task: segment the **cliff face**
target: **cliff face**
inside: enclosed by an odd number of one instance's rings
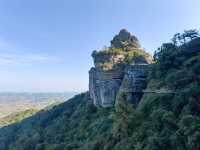
[[[142,95],[142,91],[146,86],[146,80],[148,68],[148,64],[149,64],[151,60],[151,56],[147,53],[140,49],[140,44],[136,37],[132,35],[124,29],[119,32],[119,34],[115,36],[111,42],[111,47],[105,50],[97,52],[98,51],[94,51],[92,55],[94,60],[95,67],[91,68],[89,72],[89,90],[90,96],[96,106],[107,107],[111,107],[115,105],[116,96],[119,91],[122,91],[126,93],[129,102],[135,105],[137,105]],[[122,43],[126,43],[125,47]],[[128,49],[126,48],[128,44]],[[120,49],[119,47],[120,44]]]
[[[120,88],[121,91],[126,93],[128,101],[136,106],[140,100],[142,96],[143,95],[142,90],[146,88],[147,82],[146,77],[147,79],[148,68],[148,64],[137,64],[135,65],[127,65],[124,72],[124,76]]]
[[[90,95],[93,100],[94,104],[97,106],[109,107],[114,105],[116,96],[122,83],[124,72],[122,68],[113,70],[105,71],[95,68],[91,68],[91,69],[89,72],[89,87]]]

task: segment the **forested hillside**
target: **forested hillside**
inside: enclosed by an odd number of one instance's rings
[[[122,92],[118,93],[115,108],[98,108],[94,106],[89,96],[88,92],[78,95],[66,102],[47,110],[42,111],[31,117],[26,119],[19,123],[8,126],[0,129],[0,149],[3,150],[196,150],[200,149],[200,71],[200,39],[198,33],[193,30],[186,31],[182,34],[176,34],[173,38],[172,42],[163,44],[155,53],[154,58],[155,63],[151,65],[149,72],[147,89],[167,91],[173,92],[149,93],[145,93],[137,107],[134,107],[126,101],[127,95]]]

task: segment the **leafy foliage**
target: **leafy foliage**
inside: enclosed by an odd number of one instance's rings
[[[5,127],[0,129],[0,149],[5,150],[54,150],[142,150],[196,150],[200,149],[200,101],[199,97],[200,93],[200,78],[199,74],[200,62],[200,54],[197,48],[190,53],[187,52],[193,49],[190,42],[186,44],[191,46],[185,51],[185,45],[175,45],[172,43],[168,43],[162,45],[155,54],[155,63],[150,68],[148,88],[155,89],[173,89],[176,93],[151,93],[144,94],[136,110],[127,101],[127,97],[126,93],[118,92],[115,109],[111,108],[98,108],[94,107],[88,93],[78,95],[66,102],[48,110],[37,113],[35,116],[25,119],[20,123]],[[196,44],[196,39],[192,39],[191,43],[195,40]]]
[[[148,63],[146,64],[150,63],[152,58],[151,55],[146,52],[142,49],[136,48],[133,50],[129,51],[125,51],[125,50],[121,48],[117,48],[109,47],[97,52],[98,51],[93,51],[92,56],[94,59],[95,64],[99,64],[97,65],[104,70],[110,70],[116,68],[121,65],[124,64],[131,64],[136,63],[134,64],[141,63]]]

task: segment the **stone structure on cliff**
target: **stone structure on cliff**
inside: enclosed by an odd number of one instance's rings
[[[140,48],[140,44],[137,38],[129,33],[127,30],[123,29],[115,36],[111,42],[111,46],[101,51],[94,51],[92,55],[94,60],[95,67],[92,67],[89,72],[89,89],[90,95],[93,101],[96,106],[106,107],[110,107],[114,106],[116,100],[116,96],[119,91],[123,91],[127,94],[127,98],[130,103],[137,105],[137,104],[141,98],[142,94],[142,90],[146,88],[146,80],[148,69],[148,64],[152,62],[152,57],[142,49]]]

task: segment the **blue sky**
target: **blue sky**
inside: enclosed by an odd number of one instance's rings
[[[151,53],[160,46],[162,42],[167,42],[175,32],[181,32],[185,29],[200,28],[200,0],[134,0],[0,0],[0,91],[31,91],[35,92],[68,91],[84,91],[88,89],[88,70],[93,64],[92,59],[90,56],[92,51],[96,49],[101,49],[103,46],[108,45],[113,36],[118,33],[121,28],[126,28],[138,37],[143,47]]]

